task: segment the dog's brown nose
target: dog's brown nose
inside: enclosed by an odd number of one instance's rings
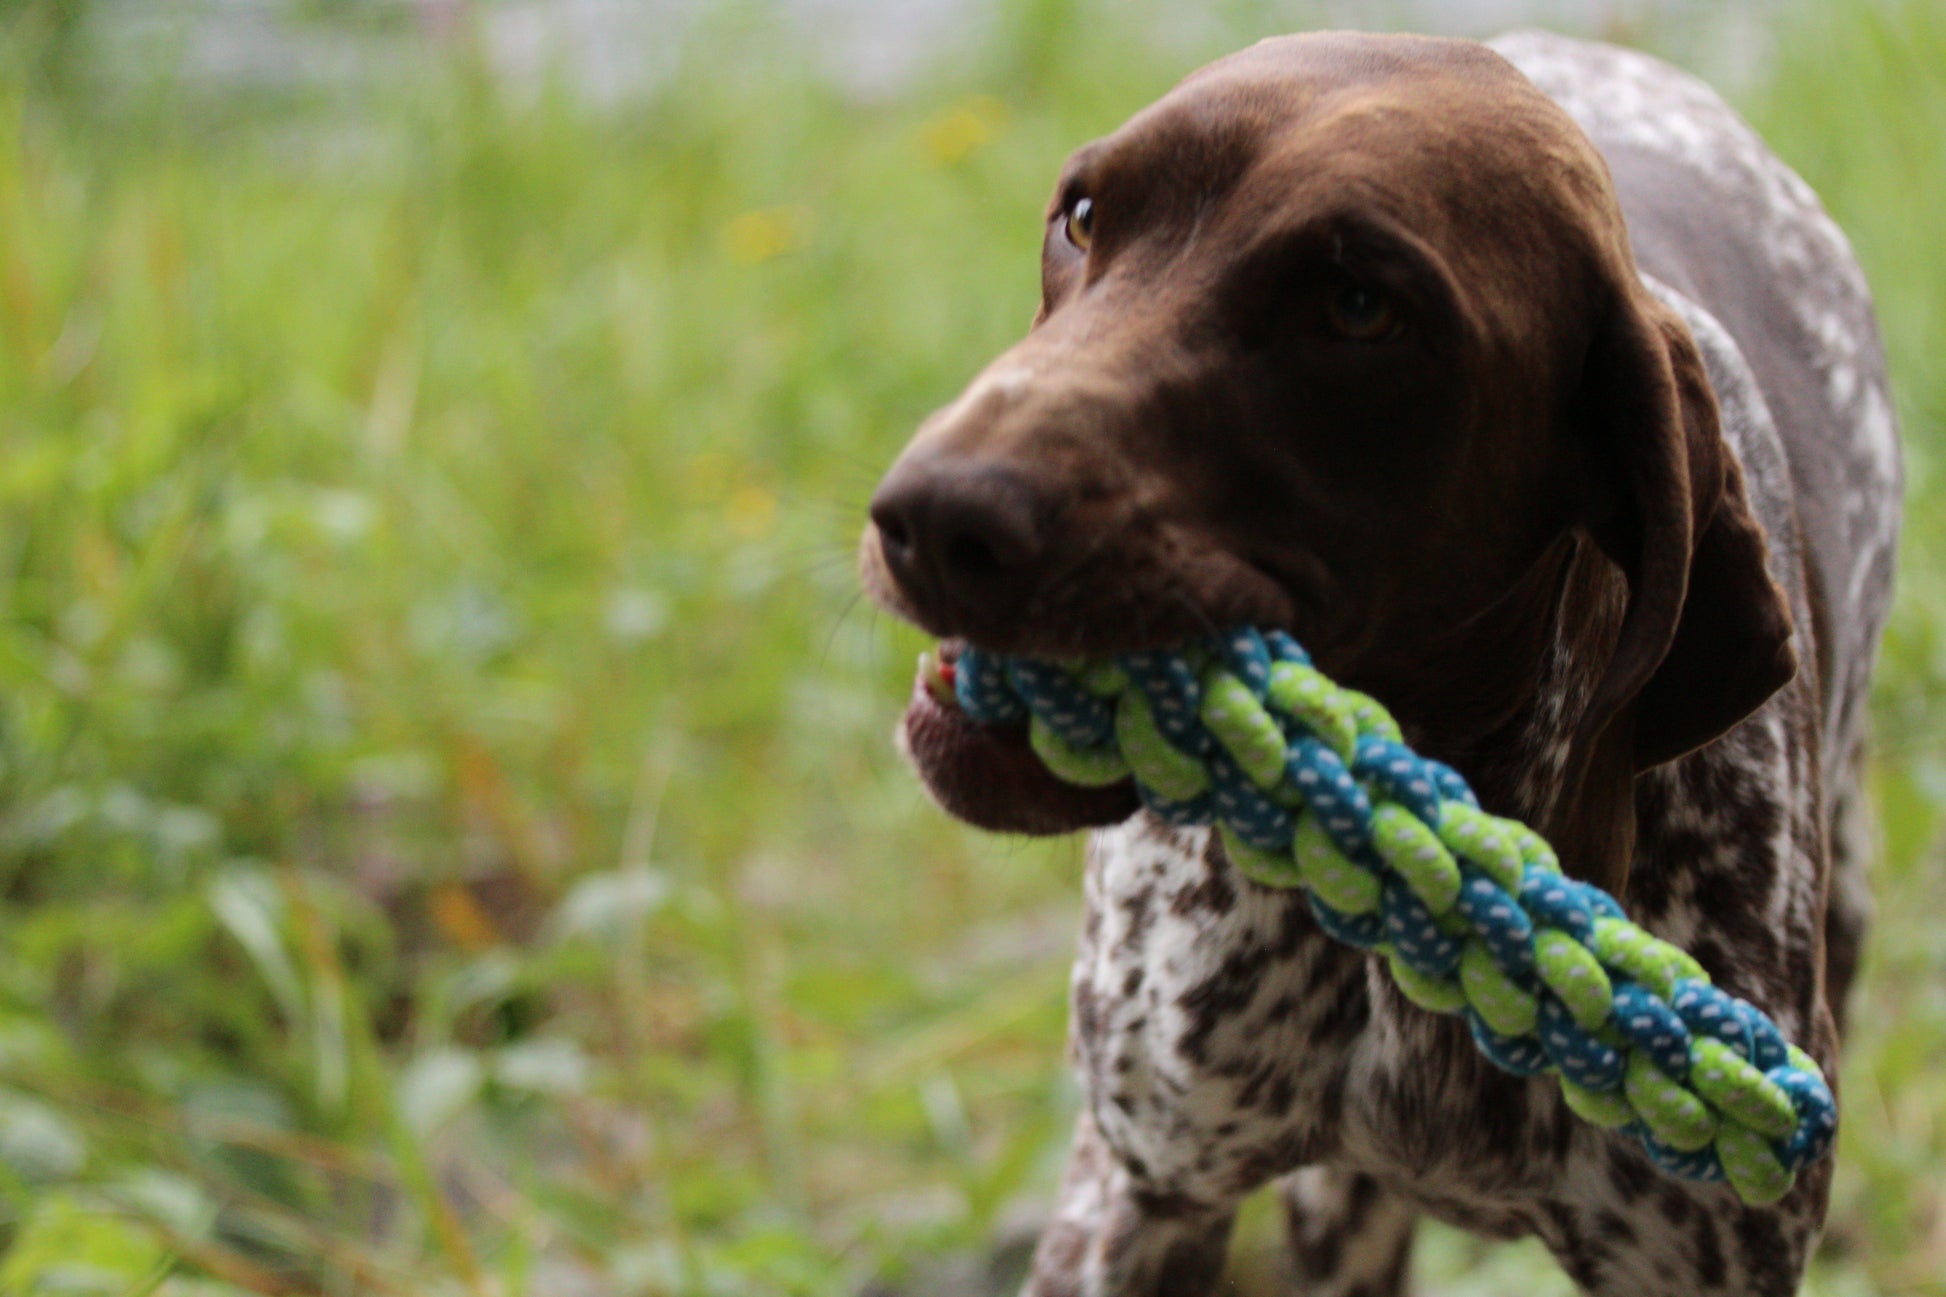
[[[1042,570],[1053,500],[1023,476],[1004,467],[974,467],[923,456],[896,464],[875,493],[869,509],[889,572],[927,620],[950,633],[974,632],[982,622],[1012,613],[1031,592]]]

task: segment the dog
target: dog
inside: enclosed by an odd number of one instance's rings
[[[1041,304],[1030,332],[924,424],[878,486],[861,546],[862,579],[876,602],[944,642],[1059,657],[1177,644],[1238,623],[1289,629],[1329,675],[1386,703],[1416,748],[1461,770],[1489,809],[1539,827],[1571,873],[1610,890],[1642,925],[1694,954],[1721,987],[1760,1006],[1834,1077],[1843,1013],[1868,916],[1863,752],[1867,685],[1890,596],[1903,470],[1871,297],[1845,240],[1808,188],[1701,82],[1638,53],[1529,32],[1488,43],[1331,32],[1273,39],[1210,65],[1067,163],[1046,213]],[[1776,1206],[1746,1207],[1727,1188],[1662,1176],[1632,1141],[1573,1119],[1550,1080],[1507,1077],[1478,1056],[1462,1023],[1408,1005],[1374,958],[1326,939],[1297,892],[1260,887],[1232,870],[1211,832],[1168,827],[1142,811],[1130,785],[1080,791],[1051,779],[1016,732],[974,727],[935,687],[918,680],[903,728],[909,756],[939,804],[976,826],[1032,834],[1092,828],[1070,1038],[1086,1104],[1025,1292],[1031,1297],[1193,1297],[1217,1286],[1238,1201],[1270,1181],[1282,1196],[1298,1293],[1382,1297],[1406,1290],[1413,1224],[1422,1213],[1495,1239],[1537,1234],[1582,1291],[1610,1296],[1796,1293],[1827,1208],[1830,1162],[1811,1168]]]

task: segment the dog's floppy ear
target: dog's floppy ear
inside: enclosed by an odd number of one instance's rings
[[[1631,801],[1627,787],[1636,773],[1700,747],[1735,725],[1793,677],[1796,667],[1788,600],[1768,573],[1764,533],[1749,505],[1739,464],[1723,440],[1716,403],[1694,339],[1679,316],[1641,287],[1621,289],[1587,356],[1579,398],[1579,420],[1589,436],[1593,483],[1587,532],[1628,581],[1627,605],[1615,644],[1573,738],[1564,793],[1570,803],[1586,800],[1602,804],[1611,829]],[[1613,833],[1590,870],[1613,892],[1626,880],[1627,849]]]

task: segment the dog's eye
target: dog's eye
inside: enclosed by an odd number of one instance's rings
[[[1395,336],[1402,326],[1400,315],[1393,301],[1384,292],[1362,284],[1350,283],[1340,287],[1333,292],[1327,305],[1328,322],[1333,331],[1349,340],[1365,342],[1376,341]]]
[[[1089,248],[1092,237],[1093,204],[1091,199],[1083,197],[1076,200],[1069,209],[1064,219],[1064,228],[1067,239],[1075,247],[1084,252]]]

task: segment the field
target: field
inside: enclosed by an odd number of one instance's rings
[[[60,4],[0,4],[0,1292],[83,1294],[851,1295],[875,1283],[969,1296],[1051,1188],[1076,1100],[1060,1059],[1079,847],[985,840],[931,811],[887,742],[921,641],[859,602],[851,554],[871,484],[917,420],[1024,327],[1032,311],[1041,203],[1066,150],[1116,124],[1200,60],[1290,20],[1238,2],[1194,26],[1103,22],[1071,0],[1017,0],[983,36],[907,87],[866,96],[816,76],[768,9],[727,6],[702,24],[644,99],[592,104],[563,76],[509,82],[466,26],[401,40],[409,76],[224,89],[101,73]],[[1878,291],[1907,433],[1911,501],[1899,603],[1878,684],[1879,919],[1843,1081],[1846,1114],[1834,1217],[1811,1291],[1824,1297],[1946,1295],[1946,540],[1945,365],[1946,9],[1931,0],[1774,9],[1774,44],[1735,95],[1848,229]],[[1568,1293],[1535,1248],[1494,1250],[1437,1232],[1423,1243],[1421,1279],[1440,1294]],[[1236,1291],[1260,1293],[1267,1219],[1246,1217]]]

